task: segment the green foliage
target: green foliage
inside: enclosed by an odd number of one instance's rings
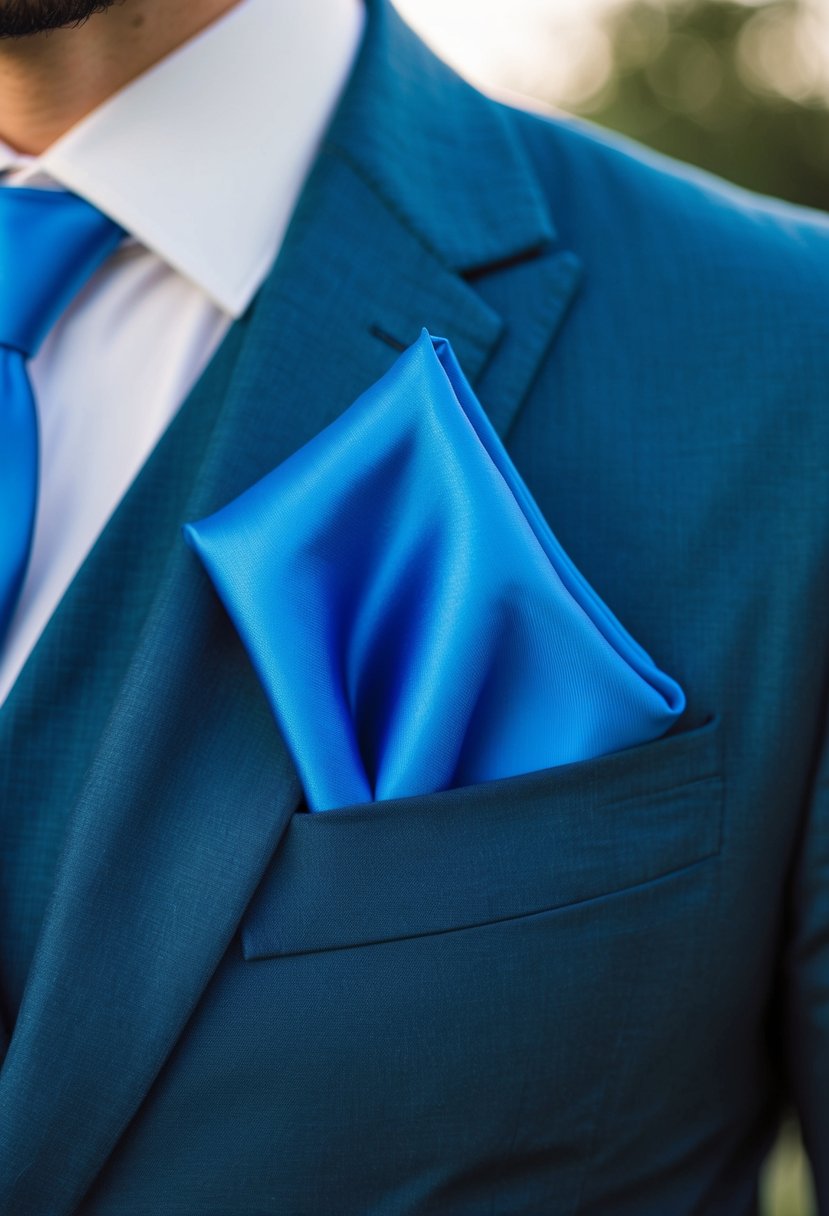
[[[611,11],[605,20],[613,49],[613,70],[596,95],[577,107],[604,125],[623,131],[662,151],[700,165],[755,190],[829,209],[829,67],[820,53],[816,11],[803,0],[772,0],[753,4],[724,0],[634,0]]]
[[[812,1185],[807,1164],[799,1142],[796,1126],[793,1122],[785,1126],[777,1146],[766,1167],[761,1183],[761,1216],[813,1216],[816,1210]]]

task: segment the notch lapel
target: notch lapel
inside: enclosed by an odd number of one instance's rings
[[[240,644],[196,558],[176,535],[146,624],[70,823],[50,903],[0,1081],[0,1211],[65,1216],[75,1210],[163,1065],[232,938],[301,794],[296,774]],[[408,344],[424,326],[449,338],[472,381],[490,368],[504,327],[500,318],[460,273],[552,242],[551,227],[532,190],[533,180],[501,129],[498,113],[430,57],[384,2],[372,1],[365,41],[351,81],[298,207],[279,258],[248,319],[233,380],[205,453],[185,518],[194,519],[217,509],[303,444],[389,368],[397,343]],[[469,175],[428,132],[462,109],[479,134],[473,145],[503,186],[503,209],[491,199],[465,216],[462,233],[440,221],[438,190],[447,175]],[[499,375],[508,400],[500,420],[503,428],[513,413],[531,361],[525,344]],[[388,151],[409,128],[413,141],[408,154]],[[549,335],[529,344],[538,359]],[[407,97],[415,77],[416,114]]]

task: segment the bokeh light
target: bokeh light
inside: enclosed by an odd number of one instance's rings
[[[543,98],[566,108],[589,109],[600,104],[615,67],[634,67],[654,58],[668,36],[668,13],[689,7],[688,0],[647,0],[638,11],[635,28],[628,26],[623,43],[610,47],[616,15],[628,7],[627,0],[493,0],[396,0],[398,8],[412,25],[453,64],[477,83],[496,91],[501,88]],[[829,0],[732,0],[734,5],[755,10],[746,21],[740,43],[740,70],[747,88],[799,102],[829,102]],[[715,49],[700,38],[672,48],[671,62],[661,64],[653,83],[669,102],[692,111],[705,111],[721,83],[722,71]]]

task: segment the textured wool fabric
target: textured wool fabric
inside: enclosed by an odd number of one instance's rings
[[[47,898],[0,1080],[0,1209],[21,1216],[421,1216],[696,1216],[749,1216],[785,1089],[794,1095],[813,1157],[820,1202],[829,1206],[829,801],[822,741],[829,658],[825,606],[829,597],[828,225],[823,218],[741,193],[574,122],[513,111],[479,95],[435,59],[382,0],[369,0],[365,46],[272,274],[188,409],[190,433],[154,467],[63,603],[0,717],[3,900],[16,858],[4,847],[9,819]],[[574,564],[642,646],[684,688],[689,706],[671,733],[645,745],[531,774],[320,814],[299,813],[301,784],[248,655],[180,525],[216,512],[299,449],[382,376],[424,327],[447,338],[529,490]]]
[[[0,713],[0,822],[3,842],[0,893],[0,990],[9,1026],[14,1023],[49,895],[67,824],[84,775],[95,752],[159,586],[204,451],[216,410],[224,399],[245,330],[241,324],[232,331],[108,525],[55,614]]]
[[[685,708],[682,691],[631,638],[568,560],[496,435],[446,341],[423,333],[378,383],[270,475],[208,519],[186,527],[185,538],[201,558],[247,647],[298,770],[309,809],[315,811],[474,784],[582,760],[651,740],[664,733]]]

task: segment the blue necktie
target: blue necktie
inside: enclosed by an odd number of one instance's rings
[[[0,645],[4,638],[23,582],[32,541],[38,485],[38,431],[35,404],[26,365],[65,308],[124,235],[121,228],[84,200],[66,192],[0,187]]]

